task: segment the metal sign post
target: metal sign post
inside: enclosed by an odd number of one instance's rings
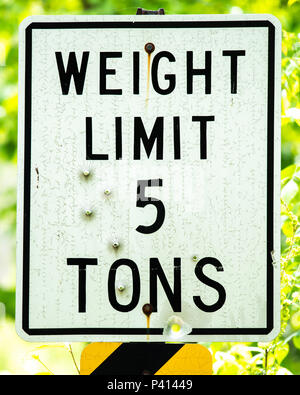
[[[175,344],[153,343],[147,343],[94,343],[87,346],[83,351],[81,356],[80,371],[81,375],[124,375],[128,376],[139,375],[212,375],[212,356],[208,349],[198,344]]]

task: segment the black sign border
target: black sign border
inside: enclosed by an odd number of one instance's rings
[[[22,328],[29,336],[58,335],[143,335],[149,334],[154,335],[163,335],[163,328],[52,328],[29,328],[29,299],[30,269],[30,203],[31,181],[31,106],[32,84],[32,29],[86,29],[93,28],[104,29],[137,28],[152,29],[158,28],[162,29],[171,28],[246,28],[261,27],[268,28],[268,92],[267,115],[267,246],[266,256],[267,264],[267,298],[266,303],[267,307],[266,328],[194,328],[190,335],[267,335],[274,329],[274,271],[271,253],[274,243],[273,227],[274,223],[273,217],[274,213],[274,95],[275,73],[275,26],[269,20],[217,21],[135,21],[128,22],[33,22],[26,27],[25,32],[25,125],[24,158],[24,199],[23,234],[23,277],[22,300]]]

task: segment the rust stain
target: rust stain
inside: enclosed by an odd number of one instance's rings
[[[36,187],[38,190],[39,186],[39,171],[38,167],[35,167],[35,169],[37,176],[37,183]]]
[[[153,311],[153,307],[152,305],[147,303],[147,304],[144,305],[142,309],[144,314],[146,315],[147,323],[147,332],[149,332],[150,326],[150,317]],[[149,340],[149,333],[147,333],[147,340]]]
[[[144,48],[147,54],[148,59],[147,66],[147,81],[146,100],[146,106],[148,105],[149,97],[150,76],[151,55],[155,49],[155,45],[152,43],[146,43]]]
[[[150,316],[147,316],[147,330],[151,329],[150,328]],[[147,333],[147,340],[149,340],[149,333]]]
[[[146,99],[146,106],[148,105],[149,97],[149,93],[150,77],[150,70],[151,58],[151,54],[148,54],[148,59],[147,76],[147,82]]]

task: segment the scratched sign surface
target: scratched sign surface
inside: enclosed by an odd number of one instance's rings
[[[272,15],[241,16],[191,15],[187,16],[85,16],[29,17],[20,26],[19,160],[17,318],[17,332],[27,340],[166,341],[174,338],[184,342],[222,339],[240,341],[274,338],[279,328],[279,224],[278,220],[280,129],[280,25]]]

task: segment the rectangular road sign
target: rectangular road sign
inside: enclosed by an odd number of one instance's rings
[[[280,167],[280,57],[281,29],[277,19],[268,15],[207,15],[143,16],[44,16],[27,18],[20,26],[19,111],[19,153],[17,277],[17,331],[27,341],[165,341],[173,339],[184,342],[219,340],[246,341],[271,339],[278,333],[280,324],[279,269],[280,231],[279,223]]]

